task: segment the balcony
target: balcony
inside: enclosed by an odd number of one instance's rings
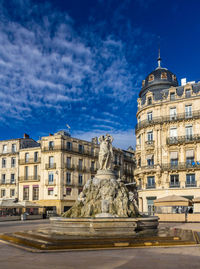
[[[142,128],[157,124],[161,124],[165,123],[181,121],[186,120],[186,121],[192,119],[199,119],[200,117],[200,110],[196,110],[198,111],[193,111],[189,112],[176,114],[175,116],[170,115],[161,117],[153,117],[153,119],[151,120],[146,120],[148,119],[138,122],[140,123],[136,124],[135,129],[137,131],[141,129]]]
[[[146,184],[146,189],[152,189],[156,188],[156,184],[155,183],[153,184]]]
[[[40,163],[41,162],[41,158],[36,159],[32,158],[31,158],[27,160],[25,159],[20,159],[19,162],[20,165],[35,164]]]
[[[197,187],[197,182],[195,181],[193,182],[187,182],[185,183],[185,187]]]
[[[74,170],[75,168],[74,164],[72,165],[68,165],[70,164],[65,163],[65,168],[69,170]]]
[[[45,185],[48,186],[55,186],[56,185],[55,181],[53,181],[45,180]]]
[[[196,135],[181,136],[175,137],[168,137],[166,142],[168,146],[169,145],[185,144],[187,143],[200,142],[200,135],[198,134]]]
[[[180,182],[176,182],[174,183],[170,182],[169,184],[169,188],[180,188]]]
[[[40,176],[39,175],[37,176],[31,176],[25,177],[27,176],[19,177],[19,182],[35,181],[40,181]]]
[[[153,149],[154,149],[155,144],[154,140],[149,140],[145,142],[145,148],[146,150]]]
[[[77,167],[77,171],[84,172],[86,172],[86,167],[84,166],[85,167],[78,165],[77,165],[76,169]]]
[[[0,183],[2,185],[9,185],[16,184],[16,180],[11,179],[9,180],[1,180]]]
[[[51,169],[56,169],[56,163],[52,163],[51,165],[51,163],[47,163],[46,165],[45,163],[45,169],[48,169],[46,170]]]
[[[172,170],[170,171],[186,170],[200,169],[200,163],[196,162],[191,163],[183,162],[184,163],[179,163],[176,165],[171,165],[170,163],[168,164],[162,164],[161,168],[162,168],[163,171],[168,171]]]

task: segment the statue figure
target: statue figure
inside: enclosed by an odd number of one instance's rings
[[[107,134],[106,135],[106,136],[103,135],[98,138],[100,144],[99,159],[100,170],[112,170],[113,155],[113,151],[112,147],[113,137],[111,135]]]

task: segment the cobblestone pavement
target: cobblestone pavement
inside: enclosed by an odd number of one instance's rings
[[[31,253],[0,242],[0,268],[3,269],[11,268],[16,269],[20,268],[38,269],[42,268],[65,269],[78,268],[82,269],[86,268],[91,269],[108,269],[121,268],[125,269],[142,268],[165,269],[182,268],[180,269],[200,268],[200,246],[194,246],[186,247],[188,246],[174,247],[144,248],[116,250],[81,251],[45,253]],[[48,220],[44,220],[42,221],[35,221],[20,223],[22,222],[4,223],[5,224],[0,223],[0,233],[4,232],[7,228],[7,232],[14,231],[32,229],[50,226]],[[168,226],[175,227],[182,226],[180,228],[200,230],[200,224],[161,224],[161,226]]]

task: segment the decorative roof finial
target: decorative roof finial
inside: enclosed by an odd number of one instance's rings
[[[158,48],[159,46],[158,51],[158,59],[157,57],[158,64],[158,68],[161,68],[161,63],[160,50],[160,38],[159,36],[159,41]]]

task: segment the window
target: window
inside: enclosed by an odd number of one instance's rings
[[[167,79],[167,73],[166,72],[162,72],[161,75],[161,79]]]
[[[137,145],[141,145],[141,135],[139,135],[137,141]]]
[[[185,108],[185,117],[187,118],[191,118],[192,116],[192,105],[186,105]]]
[[[16,151],[16,144],[12,144],[12,153],[15,153]]]
[[[117,164],[118,157],[115,153],[114,156],[114,163]]]
[[[3,153],[7,153],[7,145],[3,145]]]
[[[149,80],[148,78],[149,82],[150,82],[154,80],[154,75],[152,74],[150,75],[149,76]]]
[[[38,166],[36,164],[34,167],[34,179],[37,179],[38,177]]]
[[[48,195],[52,196],[54,192],[54,189],[52,188],[48,188]]]
[[[5,197],[6,195],[6,190],[5,189],[1,189],[1,198]]]
[[[13,157],[11,159],[11,166],[12,168],[16,166],[16,159],[17,158]]]
[[[185,91],[185,97],[187,98],[191,97],[191,91],[192,90],[188,89],[186,90]]]
[[[154,164],[154,156],[152,155],[148,155],[147,160],[147,165],[149,166],[153,166]]]
[[[79,170],[82,170],[82,167],[83,161],[84,160],[80,159],[79,160],[78,166]]]
[[[138,161],[138,166],[141,167],[141,158],[139,158]]]
[[[194,151],[192,148],[191,150],[187,150],[186,153],[186,165],[188,166],[192,166],[194,163],[195,165],[194,160]]]
[[[178,152],[170,152],[170,163],[171,167],[177,167],[178,165]]]
[[[67,144],[67,150],[71,150],[72,148],[72,143],[68,141]]]
[[[172,78],[175,82],[177,79],[175,75],[173,73]]]
[[[11,174],[11,184],[15,183],[15,174]]]
[[[66,175],[66,182],[67,184],[71,184],[71,173],[67,172]]]
[[[95,161],[91,161],[91,171],[94,171],[95,169]]]
[[[196,186],[195,175],[196,174],[187,174],[186,177],[186,186],[190,186],[193,187],[191,186],[195,187]]]
[[[94,149],[95,148],[91,147],[91,155],[94,156]]]
[[[82,174],[79,174],[78,180],[78,184],[81,185],[83,184],[83,178]]]
[[[155,186],[155,177],[153,176],[148,176],[147,179],[147,188],[154,188]]]
[[[11,197],[15,196],[15,189],[10,189],[10,197]]]
[[[53,150],[54,148],[54,141],[49,141],[49,150]]]
[[[147,140],[149,141],[153,141],[153,131],[151,131],[147,133]]]
[[[67,157],[67,168],[71,168],[71,157]]]
[[[153,117],[153,113],[152,112],[148,112],[147,115],[147,119],[148,121],[152,121]]]
[[[186,136],[187,141],[188,140],[192,140],[192,132],[193,134],[192,130],[192,126],[186,126],[185,128]]]
[[[170,120],[176,120],[177,116],[176,109],[176,107],[172,108],[170,108]]]
[[[6,168],[6,158],[2,158],[2,168]]]
[[[170,99],[171,101],[175,100],[175,92],[171,92],[173,93],[170,93]]]
[[[29,175],[28,170],[28,166],[25,166],[25,179],[28,180],[28,173]]]
[[[83,153],[84,151],[84,146],[80,144],[79,145],[78,147],[79,153]]]
[[[55,157],[51,156],[49,158],[49,168],[54,168],[54,158]]]
[[[6,182],[6,174],[2,174],[2,184],[5,184]]]
[[[29,200],[29,187],[24,187],[23,192],[23,200]]]
[[[29,161],[29,153],[25,153],[25,162],[28,163]]]
[[[38,162],[38,152],[34,152],[34,162]]]
[[[180,175],[170,175],[170,187],[180,187],[179,176]]]
[[[151,105],[152,103],[152,98],[150,97],[148,97],[147,102],[148,105]]]
[[[48,177],[48,182],[49,184],[53,184],[54,182],[54,173],[53,172],[49,172]]]
[[[66,195],[71,195],[71,188],[66,188]]]
[[[39,187],[37,186],[38,187],[33,187],[33,200],[39,200]]]
[[[177,128],[176,127],[172,127],[171,129],[170,127],[170,138],[177,138]]]

